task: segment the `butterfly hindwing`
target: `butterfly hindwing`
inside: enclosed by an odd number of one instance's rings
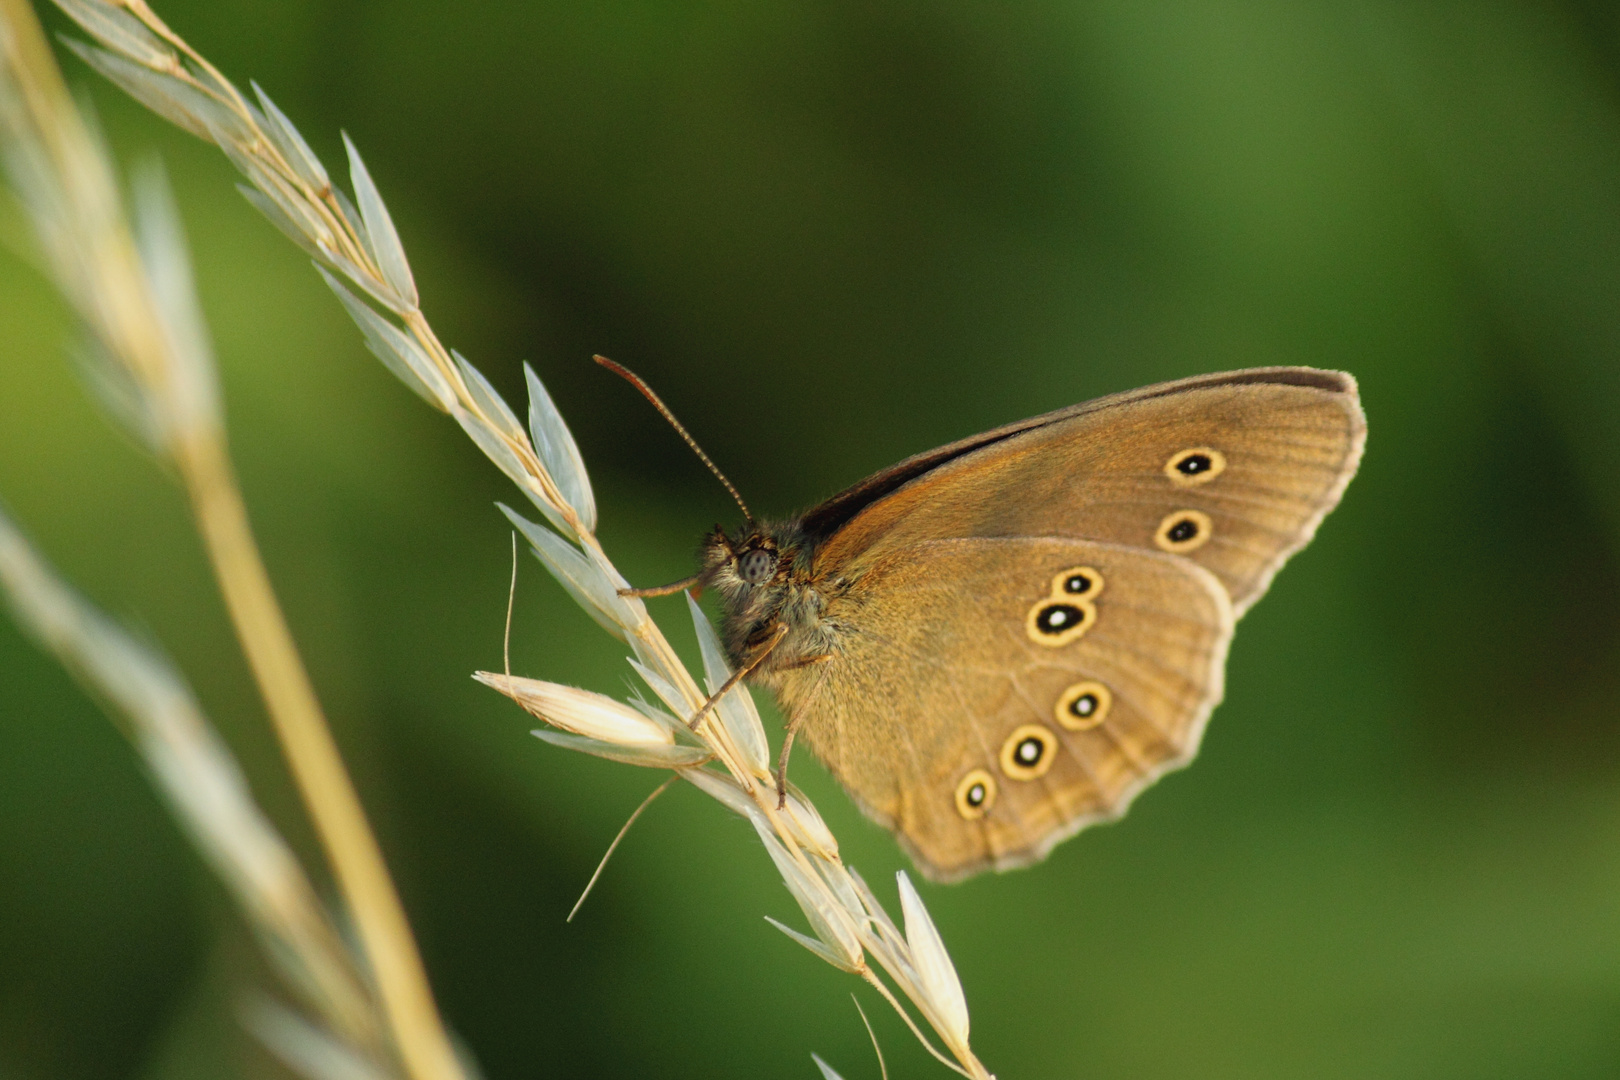
[[[789,714],[803,717],[802,735],[871,817],[897,832],[924,872],[942,880],[1026,864],[1087,823],[1119,815],[1137,791],[1194,755],[1206,719],[1219,698],[1233,609],[1216,577],[1177,556],[1114,544],[1041,537],[953,539],[887,547],[824,613],[829,625],[841,626],[838,649],[828,661],[772,678]],[[982,798],[970,790],[982,778]]]

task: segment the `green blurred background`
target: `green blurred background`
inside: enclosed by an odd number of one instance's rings
[[[340,127],[356,138],[395,213],[435,327],[516,401],[525,357],[548,382],[595,472],[607,546],[636,582],[686,574],[701,530],[736,517],[724,494],[633,391],[588,363],[600,351],[644,373],[762,513],[801,508],[903,455],[1017,418],[1153,381],[1247,365],[1304,363],[1354,372],[1370,417],[1370,452],[1341,509],[1241,626],[1226,694],[1196,766],[1163,782],[1122,823],[1083,834],[1034,870],[924,890],[966,984],[978,1053],[1001,1077],[1612,1077],[1620,1066],[1620,13],[1597,0],[860,2],[160,0],[158,12],[236,80],[258,79],[334,165]],[[811,1077],[814,1049],[854,1080],[878,1075],[844,976],[813,960],[761,920],[799,917],[748,827],[689,789],[665,798],[634,829],[577,922],[562,919],[613,833],[657,777],[537,744],[526,717],[467,677],[499,662],[510,538],[491,502],[514,494],[455,428],[387,377],[302,257],[238,197],[224,159],[135,108],[73,62],[124,163],[159,152],[178,190],[221,363],[235,449],[269,564],[403,889],[445,1012],[490,1077]],[[0,620],[0,1078],[32,1080],[282,1075],[234,1023],[241,994],[269,984],[237,915],[159,804],[128,746],[59,669]],[[0,495],[66,574],[173,654],[246,765],[259,797],[313,866],[316,855],[172,483],[93,409],[64,358],[65,308],[22,259],[0,259]],[[622,652],[524,558],[512,657],[520,672],[623,692]],[[794,766],[857,865],[887,898],[905,859],[804,754]],[[894,1077],[946,1075],[863,989]]]

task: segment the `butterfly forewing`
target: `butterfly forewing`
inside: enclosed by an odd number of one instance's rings
[[[989,538],[936,541],[892,547],[868,566],[826,618],[849,626],[837,655],[823,664],[781,676],[777,688],[789,712],[804,717],[803,736],[872,817],[896,831],[926,874],[941,879],[1026,864],[1087,823],[1119,815],[1136,793],[1159,775],[1191,760],[1209,712],[1220,697],[1223,663],[1233,617],[1225,592],[1212,575],[1175,556],[1116,545],[1056,538]]]
[[[858,511],[829,538],[817,556],[818,573],[840,573],[877,558],[890,548],[944,537],[1053,535],[1102,540],[1182,555],[1215,573],[1240,613],[1258,599],[1286,558],[1309,541],[1322,517],[1335,505],[1359,462],[1365,428],[1353,380],[1347,375],[1302,369],[1266,369],[1169,384],[1095,402],[1004,429],[1009,433],[941,461]]]

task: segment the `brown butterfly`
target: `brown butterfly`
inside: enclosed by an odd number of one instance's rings
[[[1279,366],[1201,376],[1109,396],[986,432],[905,460],[786,522],[749,522],[734,535],[717,528],[705,541],[698,576],[642,595],[710,585],[721,597],[724,643],[737,670],[773,692],[788,719],[777,782],[798,732],[871,818],[895,832],[920,869],[936,881],[1028,865],[1088,824],[1119,817],[1142,788],[1195,756],[1207,718],[1222,696],[1225,659],[1235,620],[1262,595],[1285,560],[1309,541],[1358,468],[1366,427],[1354,379],[1345,373]],[[605,363],[629,377],[674,422],[653,393],[617,365]]]

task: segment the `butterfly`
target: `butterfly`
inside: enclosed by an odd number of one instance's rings
[[[748,521],[735,533],[717,527],[702,544],[702,568],[695,577],[643,596],[692,585],[718,593],[723,641],[736,669],[772,692],[787,718],[778,785],[794,738],[801,737],[870,818],[893,831],[924,875],[941,881],[1028,865],[1089,824],[1120,817],[1139,791],[1194,758],[1209,716],[1222,697],[1225,661],[1235,622],[1261,596],[1285,560],[1308,543],[1357,470],[1365,439],[1365,416],[1351,375],[1302,367],[1270,367],[1193,377],[1108,396],[989,431],[907,459],[783,522]]]

